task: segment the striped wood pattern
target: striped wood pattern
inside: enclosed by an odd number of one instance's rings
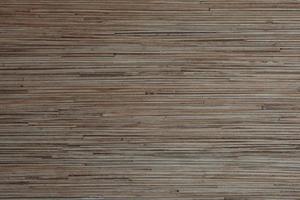
[[[74,0],[1,0],[0,6],[0,199],[71,200],[224,200],[300,200],[300,1],[296,0]]]

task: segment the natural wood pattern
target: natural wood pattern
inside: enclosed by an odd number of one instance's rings
[[[225,200],[271,200],[300,199],[300,5],[300,1],[292,0],[75,0],[1,0],[0,6],[0,199],[67,200],[71,199],[116,200]]]

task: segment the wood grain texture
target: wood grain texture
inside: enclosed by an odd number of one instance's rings
[[[0,199],[71,200],[289,200],[300,200],[300,1],[295,0],[73,0],[1,0],[0,8]]]

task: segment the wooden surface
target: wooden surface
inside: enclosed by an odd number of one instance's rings
[[[298,200],[300,196],[300,1],[293,0],[94,0],[1,0],[0,5],[0,199],[71,200]]]

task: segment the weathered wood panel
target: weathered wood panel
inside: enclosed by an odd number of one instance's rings
[[[0,6],[0,199],[31,199],[46,200],[50,199],[65,200],[69,199],[122,200],[197,200],[204,199],[219,200],[300,199],[300,1],[292,0],[112,0],[1,0]]]

